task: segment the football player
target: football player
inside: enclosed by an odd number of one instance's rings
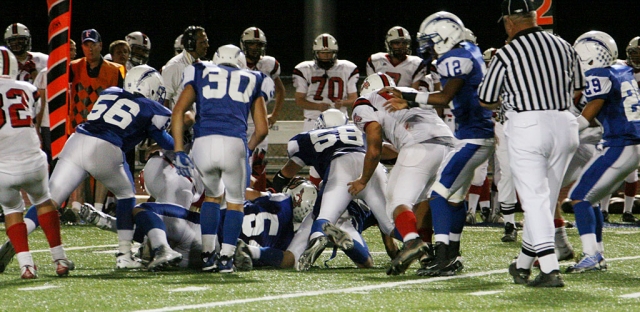
[[[427,248],[419,234],[417,226],[416,216],[412,210],[413,206],[428,200],[428,192],[435,180],[438,168],[454,144],[454,138],[449,128],[440,118],[434,109],[423,109],[417,108],[392,112],[387,112],[383,105],[391,96],[385,93],[378,94],[379,90],[385,87],[395,87],[392,78],[385,74],[377,73],[367,77],[362,85],[361,96],[354,105],[353,119],[357,127],[366,134],[367,146],[362,172],[358,178],[348,183],[351,195],[355,196],[367,186],[381,157],[383,140],[390,142],[399,153],[397,160],[390,174],[389,181],[386,187],[386,212],[394,221],[404,243],[404,247],[392,262],[387,274],[395,275],[404,273],[411,263],[426,253]],[[414,88],[396,87],[403,92],[417,92]],[[427,214],[422,210],[421,215]]]
[[[259,72],[246,70],[246,62],[244,54],[238,47],[231,45],[219,47],[215,54],[213,63],[207,62],[196,63],[185,68],[182,84],[184,88],[173,111],[172,133],[175,140],[176,161],[174,163],[181,175],[190,176],[195,164],[204,181],[206,197],[201,209],[201,224],[204,258],[205,264],[202,269],[207,272],[216,268],[222,273],[233,273],[233,259],[237,242],[241,229],[243,214],[244,191],[248,184],[249,170],[248,161],[251,153],[268,133],[268,127],[266,107],[262,93],[262,85],[266,75]],[[195,101],[196,121],[194,125],[194,141],[191,153],[193,160],[185,153],[182,134],[184,128],[183,121],[185,112],[191,108]],[[222,224],[224,236],[219,258],[214,254],[219,224]],[[227,211],[224,223],[220,223],[220,205],[223,194],[227,202]],[[255,131],[247,141],[247,119],[250,112],[255,125]]]
[[[240,47],[245,54],[247,63],[247,68],[253,70],[258,70],[271,78],[275,85],[275,96],[270,96],[276,100],[271,114],[267,115],[269,127],[273,126],[277,121],[278,116],[283,106],[285,95],[285,89],[280,76],[281,69],[278,61],[272,56],[265,55],[267,40],[263,31],[256,27],[248,27],[242,34],[240,40]],[[254,153],[252,161],[252,175],[255,180],[253,188],[262,191],[266,190],[266,168],[264,164],[264,158],[268,149],[268,137],[257,146],[260,152]],[[254,130],[254,126],[250,119],[248,134],[249,137]]]
[[[140,264],[131,257],[131,241],[133,237],[133,222],[132,211],[135,205],[135,196],[132,177],[127,163],[123,161],[123,152],[129,151],[144,139],[151,137],[162,147],[169,150],[173,149],[173,140],[165,129],[169,123],[171,112],[161,105],[165,94],[162,78],[157,71],[145,64],[134,68],[125,76],[124,89],[113,87],[102,92],[87,117],[87,121],[77,126],[76,131],[67,141],[60,155],[58,163],[53,172],[50,181],[52,197],[57,206],[63,202],[80,182],[90,174],[105,185],[117,197],[116,213],[118,229],[119,247],[116,268],[141,268]]]
[[[443,88],[440,92],[414,94],[396,91],[393,98],[389,99],[385,105],[391,111],[413,107],[431,108],[431,106],[448,107],[452,102],[456,125],[455,137],[459,139],[453,152],[449,153],[438,171],[438,181],[433,184],[430,203],[435,234],[435,260],[425,268],[418,271],[419,275],[432,276],[451,275],[461,268],[460,257],[460,237],[465,224],[466,212],[462,204],[474,175],[474,170],[491,156],[494,150],[494,128],[491,112],[480,106],[477,93],[478,87],[487,68],[482,58],[482,53],[476,45],[468,41],[464,41],[464,25],[458,17],[451,13],[442,11],[432,14],[423,21],[418,38],[423,50],[431,48],[437,53],[437,68]]]
[[[62,243],[60,232],[60,221],[55,205],[52,201],[47,183],[48,173],[48,166],[45,153],[40,148],[40,141],[33,125],[33,116],[35,116],[34,103],[39,100],[39,94],[34,86],[28,83],[16,80],[18,73],[18,63],[12,52],[5,47],[0,47],[0,100],[3,104],[1,113],[3,117],[0,126],[0,204],[4,213],[6,233],[16,251],[21,272],[21,279],[31,279],[37,277],[37,271],[29,249],[27,234],[27,227],[23,219],[24,203],[20,190],[24,190],[33,204],[37,207],[37,217],[40,221],[51,251],[52,259],[56,266],[56,272],[58,276],[66,276],[74,267],[73,263],[67,259]]]
[[[24,25],[20,23],[14,23],[7,27],[4,34],[4,38],[5,46],[12,51],[18,62],[18,74],[15,78],[18,80],[25,81],[32,83],[40,71],[46,67],[47,67],[48,55],[38,52],[31,52],[32,44],[32,37],[28,28]]]
[[[574,45],[585,73],[586,80],[590,82],[583,92],[587,99],[587,104],[578,118],[580,130],[587,128],[596,118],[603,128],[603,151],[590,160],[569,193],[576,217],[576,221],[582,244],[584,255],[578,263],[567,269],[567,273],[578,273],[591,270],[607,269],[603,254],[602,234],[603,220],[600,209],[593,207],[604,195],[609,194],[633,171],[637,169],[640,163],[640,122],[626,112],[640,104],[640,90],[633,76],[633,67],[615,64],[618,52],[616,43],[608,34],[598,31],[591,31],[579,36]]]
[[[623,212],[621,220],[623,222],[628,222],[640,224],[640,221],[632,214],[638,182],[638,173],[636,169],[625,178],[624,189],[624,199]],[[629,43],[626,48],[627,60],[618,60],[618,63],[629,66],[633,68],[633,75],[636,82],[640,87],[640,49],[639,45],[640,41],[640,37],[634,37]],[[602,209],[605,222],[609,222],[609,215],[608,210],[611,198],[611,194],[607,194],[601,201],[601,209]]]
[[[144,65],[148,63],[151,46],[150,40],[147,35],[139,31],[135,31],[128,34],[125,39],[129,45],[131,50],[130,56],[126,66],[127,70],[139,65]]]
[[[338,42],[332,35],[325,33],[316,37],[313,43],[314,60],[301,62],[293,70],[293,84],[296,90],[295,97],[296,105],[304,110],[304,120],[303,131],[308,131],[314,129],[315,123],[321,112],[331,108],[340,109],[346,116],[348,107],[352,106],[357,97],[357,88],[356,84],[359,78],[358,67],[350,61],[338,59]],[[310,179],[314,184],[319,185],[322,173],[315,168],[310,168]]]
[[[336,223],[353,197],[349,194],[347,183],[355,179],[360,175],[365,156],[364,139],[363,133],[355,126],[347,125],[348,119],[339,109],[328,109],[320,114],[317,120],[317,125],[315,130],[300,133],[292,138],[288,144],[288,152],[289,160],[275,176],[272,184],[278,192],[304,166],[314,166],[320,172],[323,181],[321,203],[314,208],[314,221],[309,238],[309,243],[306,249],[298,261],[297,267],[301,270],[308,270],[330,241],[343,250],[357,249],[361,250],[367,247],[351,238],[349,234],[337,228]],[[373,170],[372,177],[368,186],[361,193],[354,197],[366,201],[378,221],[381,232],[392,237],[394,227],[385,210],[385,194],[384,189],[387,179],[384,167],[379,163]]]
[[[388,30],[385,40],[386,52],[375,53],[368,58],[366,65],[366,72],[368,76],[378,72],[384,73],[393,78],[396,86],[418,88],[422,82],[426,83],[424,79],[427,73],[428,64],[419,57],[411,55],[411,37],[407,29],[400,26],[395,26]]]

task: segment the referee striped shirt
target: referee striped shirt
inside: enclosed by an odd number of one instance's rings
[[[585,85],[585,78],[577,54],[571,45],[564,40],[537,27],[533,27],[519,32],[510,43],[497,51],[478,90],[479,100],[485,103],[496,103],[502,96],[502,105],[505,110],[510,111],[566,110],[571,106],[573,99],[573,91],[583,89]]]

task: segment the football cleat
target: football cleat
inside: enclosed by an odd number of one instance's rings
[[[216,261],[218,257],[217,253],[205,252],[201,254],[202,263],[203,261],[202,270],[204,272],[216,272],[217,270],[217,265]]]
[[[144,268],[144,266],[139,259],[134,259],[130,253],[124,254],[126,253],[117,253],[116,256],[116,268],[119,269],[140,269]]]
[[[302,254],[296,264],[296,271],[308,271],[312,265],[324,250],[328,244],[328,240],[326,236],[321,236],[313,239],[309,242],[306,250]]]
[[[639,221],[632,213],[628,212],[624,212],[622,215],[621,220],[623,222],[634,223],[638,223]]]
[[[498,212],[496,213],[492,212],[489,217],[489,222],[492,223],[500,223],[500,224],[504,223],[504,219],[502,213]]]
[[[248,246],[243,240],[239,239],[236,246],[236,251],[234,256],[234,260],[236,267],[238,271],[251,271],[253,267],[253,262],[251,257],[251,253]]]
[[[342,230],[334,225],[330,223],[326,223],[322,225],[322,229],[327,236],[327,239],[337,247],[345,251],[353,249],[354,243],[352,237],[346,232]]]
[[[502,242],[515,242],[517,239],[517,230],[515,224],[508,222],[505,225],[504,235],[501,239]]]
[[[94,225],[103,230],[108,230],[114,228],[113,223],[114,218],[103,212],[96,210],[91,204],[86,203],[82,205],[79,213],[79,217],[86,222]]]
[[[155,255],[153,261],[151,261],[147,267],[147,271],[155,271],[159,270],[168,265],[173,266],[177,266],[182,259],[182,254],[179,253],[167,246],[162,246],[155,249],[153,254]]]
[[[13,258],[16,253],[14,248],[10,241],[8,239],[0,248],[0,273],[3,273],[6,268]]]
[[[530,281],[529,280],[531,274],[531,270],[529,269],[518,269],[516,265],[516,261],[513,261],[509,266],[508,273],[513,277],[515,285],[516,284],[526,284]]]
[[[418,259],[427,253],[428,248],[421,238],[416,238],[406,242],[403,247],[397,255],[391,262],[391,266],[387,270],[387,275],[396,275],[403,274],[408,268],[414,260]]]
[[[466,216],[465,223],[468,225],[475,225],[476,223],[476,217],[475,213],[468,212]]]
[[[604,262],[604,258],[601,253],[597,252],[595,255],[591,256],[584,254],[580,261],[574,265],[571,266],[566,269],[565,273],[582,273],[587,271],[600,270],[601,268],[601,261],[605,266],[606,271],[606,262]]]
[[[549,273],[540,272],[540,273],[534,280],[527,283],[527,286],[534,287],[563,287],[565,285],[559,270],[554,270]]]
[[[235,271],[234,262],[234,257],[232,256],[222,255],[217,259],[216,264],[219,273],[232,273]]]
[[[555,251],[558,261],[562,261],[569,260],[573,259],[575,256],[574,251],[571,245],[567,245],[563,246],[556,246]]]
[[[25,265],[21,267],[21,278],[24,279],[33,279],[37,278],[37,269],[35,265],[31,266],[32,265]]]
[[[436,242],[434,247],[435,253],[435,259],[429,263],[427,265],[424,269],[419,269],[416,273],[420,276],[449,276],[454,275],[458,268],[461,270],[462,268],[462,263],[460,260],[456,265],[455,261],[459,258],[457,255],[451,255],[449,250],[451,247],[441,242]]]
[[[68,276],[69,272],[70,271],[75,269],[75,265],[71,260],[65,259],[60,259],[53,261],[56,266],[56,274],[60,277]]]

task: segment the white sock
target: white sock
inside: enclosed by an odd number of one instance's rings
[[[27,265],[35,266],[34,263],[31,253],[28,251],[24,252],[17,253],[16,257],[18,261],[20,267]]]
[[[205,254],[207,252],[212,253],[214,252],[216,248],[215,243],[217,240],[217,235],[206,234],[202,234],[202,250]]]
[[[167,239],[166,232],[162,230],[157,228],[152,228],[147,234],[152,249],[154,250],[162,246],[169,246]]]
[[[601,209],[602,212],[608,212],[611,196],[611,194],[607,195],[600,201]]]
[[[580,237],[582,244],[583,252],[587,255],[593,256],[594,255],[598,252],[598,248],[596,240],[596,237],[594,233],[588,233],[590,234],[585,234],[580,236]]]
[[[63,248],[63,245],[60,245],[49,249],[50,250],[53,262],[54,261],[62,259],[67,259],[65,252]]]
[[[480,196],[479,194],[475,194],[469,193],[468,196],[468,213],[476,214],[476,208],[477,207]]]
[[[632,213],[632,211],[634,204],[635,197],[625,195],[624,198],[624,213]]]
[[[251,258],[255,260],[260,258],[261,252],[260,248],[256,246],[248,245],[247,245],[249,250],[251,254]]]
[[[228,256],[230,257],[234,255],[235,254],[236,246],[230,244],[222,243],[221,248],[220,255],[223,256]]]

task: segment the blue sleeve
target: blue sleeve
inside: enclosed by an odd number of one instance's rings
[[[150,135],[160,146],[161,147],[166,150],[174,150],[174,141],[167,131],[163,130],[155,130],[150,132]]]

